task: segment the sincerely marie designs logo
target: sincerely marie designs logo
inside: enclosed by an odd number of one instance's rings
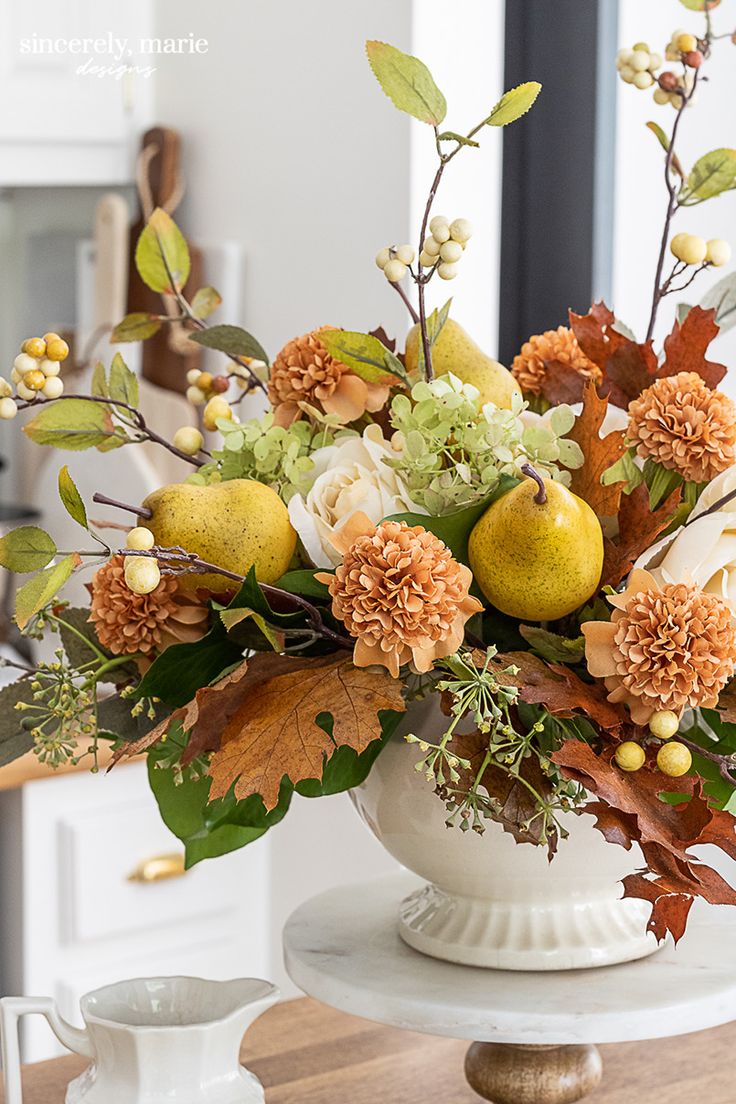
[[[104,77],[120,80],[128,74],[134,74],[148,79],[158,68],[143,59],[165,56],[195,56],[205,54],[209,51],[209,42],[206,38],[195,37],[193,32],[181,37],[144,37],[133,39],[118,36],[110,31],[87,37],[48,37],[35,32],[29,37],[20,38],[18,46],[20,54],[38,57],[68,57],[75,66],[75,74],[79,76]]]

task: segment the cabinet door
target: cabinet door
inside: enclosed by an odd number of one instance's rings
[[[132,178],[132,137],[150,115],[153,77],[146,78],[142,71],[151,61],[138,57],[142,40],[149,36],[152,0],[130,0],[115,9],[115,19],[111,19],[112,8],[87,0],[0,0],[0,90],[6,109],[0,115],[0,185],[116,183]]]

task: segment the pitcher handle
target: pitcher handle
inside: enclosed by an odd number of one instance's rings
[[[47,997],[5,997],[0,1000],[0,1036],[6,1104],[22,1104],[22,1093],[18,1025],[19,1018],[26,1014],[40,1014],[45,1017],[58,1040],[70,1050],[84,1057],[95,1058],[94,1050],[88,1033],[70,1024],[61,1017],[55,1001]]]

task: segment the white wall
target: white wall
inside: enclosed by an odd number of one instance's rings
[[[657,255],[663,226],[667,200],[663,175],[663,152],[645,123],[654,119],[670,133],[675,116],[672,107],[653,104],[651,91],[641,92],[619,82],[617,139],[614,274],[614,305],[616,312],[643,340],[648,322]],[[701,84],[696,104],[686,113],[681,125],[678,149],[683,165],[688,169],[699,156],[715,148],[736,146],[736,122],[732,108],[736,98],[736,69],[734,47],[728,40],[716,43],[714,57],[708,64],[709,82]],[[703,18],[673,3],[643,3],[639,0],[621,0],[619,43],[628,46],[642,40],[661,53],[676,26],[702,33]],[[693,208],[682,209],[673,222],[673,233],[683,229],[707,238],[722,237],[730,240],[736,254],[736,195],[732,192]],[[659,344],[671,327],[678,298],[696,304],[710,287],[729,270],[720,269],[703,274],[682,296],[667,297],[661,307],[656,335]],[[726,364],[736,361],[736,330],[715,340],[712,347],[714,356]],[[726,6],[712,13],[718,34],[733,28]],[[731,379],[730,390],[735,392],[736,379]]]

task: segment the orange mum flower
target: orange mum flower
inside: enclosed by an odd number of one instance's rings
[[[287,427],[303,416],[298,402],[306,402],[322,408],[325,412],[337,414],[344,423],[355,421],[367,411],[374,412],[383,408],[389,398],[389,388],[385,385],[368,383],[353,373],[345,364],[331,357],[319,339],[319,332],[335,329],[327,326],[290,341],[278,354],[271,367],[268,385],[269,398],[273,406],[276,425]]]
[[[524,393],[537,395],[542,392],[547,371],[547,363],[558,362],[573,369],[585,378],[598,382],[602,379],[601,369],[587,357],[580,347],[573,331],[569,327],[562,326],[533,337],[523,345],[521,351],[514,359],[511,370]]]
[[[628,704],[634,723],[644,725],[658,710],[671,710],[679,715],[687,707],[715,707],[721,690],[736,671],[736,629],[730,609],[720,597],[684,583],[659,585],[649,572],[636,568],[630,575],[626,591],[608,598],[615,608],[610,622],[589,622],[581,625],[586,642],[586,658],[590,675],[604,679],[610,701]]]
[[[629,422],[627,435],[640,457],[653,460],[665,468],[679,473],[685,480],[697,483],[708,482],[734,464],[736,456],[736,404],[722,392],[710,389],[699,375],[693,372],[681,372],[676,375],[657,380],[628,406]]]
[[[415,672],[428,672],[436,659],[453,654],[462,644],[466,620],[482,609],[482,604],[468,594],[473,577],[469,569],[455,561],[446,545],[433,534],[420,526],[410,527],[404,522],[383,522],[377,528],[364,513],[356,513],[335,533],[334,542],[345,557],[333,576],[324,574],[315,576],[328,584],[333,599],[332,612],[356,639],[354,662],[357,667],[382,665],[396,678],[402,665],[409,664]]]

